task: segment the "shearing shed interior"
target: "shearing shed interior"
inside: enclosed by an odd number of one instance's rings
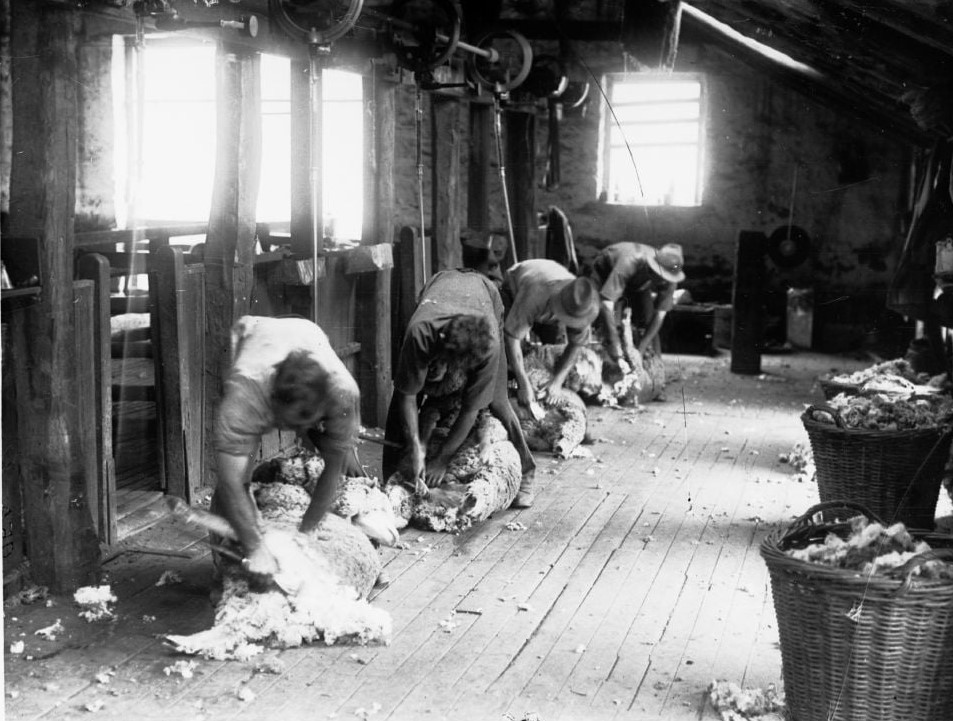
[[[2,259],[3,704],[6,719],[223,719],[826,721],[951,721],[953,699],[953,1],[931,0],[0,0],[0,248]]]

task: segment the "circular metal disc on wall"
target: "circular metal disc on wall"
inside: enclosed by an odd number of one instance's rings
[[[776,229],[768,238],[767,249],[768,255],[776,265],[782,268],[793,268],[801,264],[810,257],[811,247],[811,238],[804,229],[794,225],[789,226],[785,225]]]

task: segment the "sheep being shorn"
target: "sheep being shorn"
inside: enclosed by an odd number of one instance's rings
[[[543,419],[536,421],[528,410],[511,398],[511,404],[520,420],[529,447],[535,451],[552,452],[563,458],[568,458],[577,447],[584,441],[587,429],[587,418],[585,405],[579,395],[572,391],[564,390],[548,401]]]
[[[350,643],[389,642],[392,621],[385,611],[372,607],[365,599],[382,571],[381,557],[356,519],[366,510],[359,506],[360,497],[373,498],[379,507],[383,498],[386,509],[375,508],[370,513],[391,513],[386,498],[378,489],[378,497],[360,491],[367,479],[347,479],[336,505],[354,512],[350,520],[329,512],[315,531],[304,535],[296,530],[311,497],[301,486],[273,482],[256,489],[255,495],[261,518],[263,541],[280,563],[276,583],[265,588],[254,586],[239,564],[226,560],[221,563],[222,595],[216,606],[213,628],[190,635],[165,637],[181,652],[219,659],[248,658],[266,647],[287,648],[318,641],[331,645],[341,641]],[[218,517],[217,531],[227,531],[227,522]],[[188,515],[202,523],[203,516],[193,511]],[[390,527],[395,525],[391,514]]]
[[[436,531],[459,531],[487,518],[495,512],[509,507],[518,492],[521,479],[521,466],[518,452],[509,440],[502,424],[486,410],[479,414],[474,430],[448,465],[446,480],[440,487],[416,493],[405,471],[398,471],[386,484],[384,490],[390,499],[395,513],[404,525],[409,523],[418,528]],[[430,439],[427,456],[439,448],[455,415],[451,412],[442,416]]]
[[[577,392],[586,402],[608,406],[625,405],[636,405],[660,398],[664,389],[665,373],[663,360],[653,352],[642,356],[635,348],[630,320],[631,314],[630,309],[624,309],[621,333],[622,349],[632,370],[624,375],[608,356],[601,341],[596,339],[588,346],[581,349],[564,383],[564,388]],[[551,345],[535,345],[524,349],[525,366],[531,383],[538,388],[546,384],[552,376],[557,361],[565,349],[565,344]]]

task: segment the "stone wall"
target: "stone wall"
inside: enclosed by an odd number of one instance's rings
[[[590,259],[598,249],[613,242],[632,240],[658,245],[674,241],[684,246],[688,278],[684,285],[698,301],[729,303],[736,239],[742,229],[769,234],[788,223],[793,186],[797,175],[792,222],[807,232],[812,241],[812,258],[795,269],[782,269],[767,260],[771,289],[814,286],[820,314],[833,313],[835,321],[858,327],[881,321],[884,294],[902,247],[912,148],[857,119],[790,89],[757,72],[713,46],[680,47],[675,71],[703,73],[707,89],[706,162],[703,203],[700,207],[633,207],[600,203],[597,171],[602,99],[593,82],[586,112],[565,113],[560,126],[561,183],[555,191],[537,190],[537,211],[556,205],[568,214],[583,261]],[[418,224],[414,154],[413,87],[402,89],[398,122],[398,223]],[[625,69],[622,51],[616,43],[576,43],[577,61],[569,68],[571,80],[588,80]],[[547,125],[545,107],[539,107],[537,178],[544,178]],[[424,122],[425,212],[429,225],[429,109]],[[501,197],[494,196],[494,225],[505,226]],[[551,48],[536,46],[534,52],[552,52]]]

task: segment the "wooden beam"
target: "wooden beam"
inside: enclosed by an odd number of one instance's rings
[[[396,120],[396,85],[388,79],[381,78],[376,71],[364,79],[364,134],[365,140],[363,245],[387,249],[391,256],[389,264],[393,265],[393,244],[395,233],[395,189],[394,185]],[[391,269],[386,268],[373,272],[361,274],[356,281],[356,310],[359,318],[374,320],[359,325],[356,338],[361,347],[357,365],[359,386],[361,390],[361,411],[363,424],[383,427],[393,389],[391,357],[392,330],[391,321]]]
[[[508,111],[504,113],[505,121],[505,138],[506,176],[509,193],[515,245],[518,261],[541,256],[536,208],[536,117],[534,113],[518,111]]]
[[[13,157],[11,174],[10,235],[40,238],[40,271],[45,284],[35,304],[13,317],[14,372],[16,377],[20,475],[23,481],[23,501],[27,549],[35,582],[48,586],[55,592],[69,591],[98,578],[100,552],[87,497],[86,464],[95,460],[95,447],[83,447],[78,409],[76,344],[74,335],[73,234],[76,184],[77,72],[77,17],[74,12],[38,3],[12,3],[11,47],[13,87],[18,89],[13,109]]]
[[[435,95],[431,97],[431,125],[432,223],[434,239],[436,270],[462,267],[461,229],[461,193],[459,183],[461,168],[462,141],[460,136],[461,104],[456,100]]]
[[[490,230],[489,195],[491,161],[494,145],[493,134],[493,105],[470,102],[469,107],[469,153],[467,197],[468,201],[467,214],[467,227],[476,230]]]
[[[727,53],[788,87],[844,113],[878,131],[885,132],[898,139],[912,144],[927,145],[932,142],[931,137],[919,128],[905,108],[898,103],[887,105],[872,93],[863,94],[837,81],[816,70],[808,74],[782,64],[737,41],[697,15],[690,13],[686,5],[682,20],[681,38],[687,42],[706,42],[721,48]]]
[[[310,115],[311,99],[310,74],[310,62],[306,59],[293,59],[291,63],[290,112],[290,120],[291,176],[290,180],[291,202],[290,247],[296,257],[311,257],[314,248],[313,229],[313,213],[320,212],[320,208],[313,209],[311,199],[311,148],[312,144]]]
[[[212,418],[220,397],[229,360],[231,327],[238,317],[248,313],[254,280],[254,258],[256,231],[256,211],[261,163],[261,118],[260,55],[221,46],[217,58],[217,79],[218,133],[215,178],[205,254],[206,361],[206,418]]]
[[[77,261],[76,273],[78,278],[90,280],[94,283],[94,324],[92,335],[95,341],[95,421],[98,475],[97,498],[98,515],[96,519],[100,540],[107,545],[117,541],[116,494],[116,484],[112,426],[113,420],[111,390],[112,382],[111,359],[110,306],[109,298],[111,281],[109,261],[103,255],[90,253],[81,255]]]

